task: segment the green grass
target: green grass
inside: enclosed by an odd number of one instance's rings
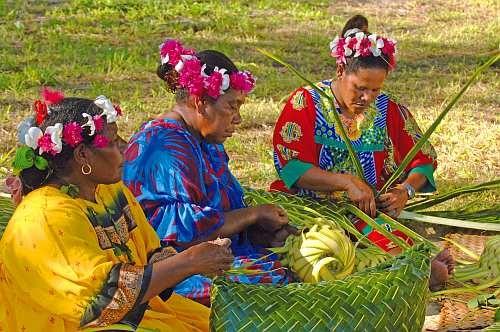
[[[123,135],[129,137],[142,121],[167,111],[174,101],[155,74],[158,57],[158,46],[166,36],[175,37],[200,50],[210,48],[225,52],[241,67],[252,71],[259,78],[256,90],[243,109],[244,121],[238,134],[226,143],[233,171],[243,184],[264,188],[276,177],[271,154],[272,130],[284,98],[302,82],[256,51],[256,47],[264,48],[283,58],[315,80],[330,78],[334,72],[334,60],[329,57],[328,43],[339,31],[346,20],[355,13],[363,13],[369,18],[372,31],[388,35],[398,40],[398,68],[388,79],[385,89],[409,107],[423,128],[427,128],[450,97],[456,93],[478,65],[483,62],[498,48],[500,31],[496,1],[482,0],[395,1],[377,0],[340,2],[320,1],[162,1],[140,0],[8,1],[0,2],[0,113],[1,153],[8,151],[15,143],[15,125],[29,113],[31,104],[44,83],[62,89],[66,94],[92,98],[103,93],[120,104],[126,113],[125,121],[119,122]],[[483,75],[445,119],[431,139],[439,155],[437,179],[442,188],[493,179],[500,174],[499,116],[500,88],[498,64]],[[487,201],[498,200],[499,194],[486,194]]]

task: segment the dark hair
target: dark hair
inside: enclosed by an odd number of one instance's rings
[[[238,72],[238,69],[234,63],[224,54],[215,50],[205,50],[196,54],[196,56],[201,62],[201,63],[206,65],[205,72],[208,76],[212,73],[215,67],[226,69],[228,74]],[[170,92],[175,93],[177,101],[185,100],[188,94],[186,90],[178,87],[178,75],[173,66],[167,63],[161,64],[157,67],[157,73],[158,77],[166,82],[167,87]]]
[[[355,57],[347,57],[345,68],[346,73],[353,73],[357,72],[360,68],[372,68],[383,69],[387,71],[390,69],[389,63],[389,59],[384,53],[379,56],[373,56],[373,55],[362,57],[363,56]],[[367,18],[361,15],[355,15],[348,20],[342,30],[340,37],[343,38],[345,34],[348,30],[357,28],[362,31],[369,36],[368,26],[368,22]]]
[[[39,128],[44,132],[47,127],[60,123],[64,125],[72,122],[76,122],[83,126],[88,120],[82,116],[82,112],[94,116],[102,113],[101,109],[95,105],[93,100],[78,98],[65,98],[58,103],[48,106],[49,113]],[[48,161],[49,167],[45,170],[39,170],[34,166],[21,171],[20,176],[23,186],[23,194],[25,195],[31,191],[40,187],[52,179],[56,178],[65,172],[69,161],[73,158],[73,154],[74,148],[68,145],[63,143],[62,151],[54,156],[48,153],[43,153],[42,156]],[[89,135],[91,130],[86,126],[82,132],[83,144],[90,145],[94,137]]]

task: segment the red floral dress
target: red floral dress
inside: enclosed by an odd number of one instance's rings
[[[347,149],[333,122],[332,112],[337,112],[341,115],[340,109],[331,105],[329,100],[310,87],[298,89],[291,95],[277,121],[273,136],[274,162],[280,179],[271,184],[271,189],[316,197],[338,197],[338,193],[317,192],[296,187],[295,183],[303,174],[313,166],[336,173],[346,173],[355,174],[355,169],[349,158]],[[412,115],[405,107],[393,101],[386,94],[380,94],[376,99],[373,107],[366,112],[363,119],[357,126],[357,130],[348,130],[352,145],[361,163],[365,179],[373,188],[380,189],[422,134]],[[420,173],[428,179],[427,184],[421,191],[427,192],[435,190],[434,171],[437,166],[436,155],[432,146],[427,142],[409,164],[400,180],[403,181],[410,173]],[[362,221],[356,221],[356,227],[384,249],[389,250],[393,245],[390,241],[374,231]],[[332,80],[326,80],[317,84],[324,92],[332,96],[331,88]]]

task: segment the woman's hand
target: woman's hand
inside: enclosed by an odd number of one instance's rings
[[[401,212],[404,208],[408,200],[408,194],[406,189],[402,185],[398,185],[393,188],[386,193],[379,196],[377,203],[377,205],[382,211],[395,218],[399,216]]]
[[[364,181],[354,176],[349,176],[345,189],[351,201],[355,203],[361,210],[372,217],[376,217],[376,205],[375,200],[374,193],[371,187],[367,185]]]
[[[299,235],[299,230],[293,226],[289,225],[285,225],[279,230],[275,232],[269,232],[263,229],[257,225],[252,225],[247,229],[248,235],[250,240],[253,244],[268,248],[271,247],[280,247],[284,245],[286,238],[290,235]]]
[[[276,232],[288,224],[288,218],[286,213],[283,209],[276,205],[272,204],[263,204],[255,207],[256,216],[256,220],[255,224],[262,228],[264,230],[272,233]]]
[[[209,242],[204,242],[193,246],[185,250],[186,255],[188,255],[190,262],[194,270],[193,274],[216,275],[220,275],[224,273],[224,271],[230,269],[234,260],[230,247],[230,241],[226,241],[226,239],[222,239]]]

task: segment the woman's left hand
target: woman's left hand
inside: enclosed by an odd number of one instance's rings
[[[401,185],[398,185],[390,190],[385,194],[380,195],[377,201],[377,207],[389,215],[394,218],[398,217],[401,212],[404,208],[408,200],[408,194],[405,188]]]
[[[286,238],[290,235],[297,235],[300,233],[298,229],[291,225],[286,225],[277,231],[273,232],[269,232],[257,225],[252,225],[247,230],[250,240],[253,244],[258,245],[264,247],[280,247],[284,245]]]

